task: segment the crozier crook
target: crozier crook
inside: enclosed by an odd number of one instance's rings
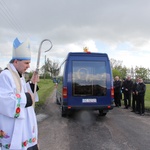
[[[49,49],[44,52],[46,52],[50,51],[53,46],[51,41],[49,39],[45,39],[43,40],[42,40],[39,47],[38,54],[37,62],[36,71],[35,71],[38,75],[39,71],[39,67],[40,61],[41,52],[42,44],[46,41],[50,42],[51,45]],[[35,108],[35,99],[37,84],[37,83],[36,81],[34,88],[34,101],[33,105]]]

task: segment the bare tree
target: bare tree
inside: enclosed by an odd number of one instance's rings
[[[47,74],[49,74],[50,77],[54,77],[57,76],[58,70],[57,72],[59,64],[59,63],[54,61],[53,63],[49,58],[45,61],[45,65],[42,66],[40,70],[41,70],[41,71],[44,75],[45,76]]]
[[[116,60],[111,58],[110,60],[111,68],[114,69],[120,69],[122,66],[122,62],[124,61]]]

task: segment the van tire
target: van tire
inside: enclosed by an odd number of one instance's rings
[[[101,117],[102,116],[106,116],[108,114],[106,113],[102,113]]]
[[[99,115],[102,116],[106,116],[108,114],[106,113],[105,113],[101,110],[99,110]]]
[[[66,117],[67,115],[67,111],[62,105],[61,110],[61,115],[62,117]]]

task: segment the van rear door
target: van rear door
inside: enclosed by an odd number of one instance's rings
[[[70,106],[79,107],[83,107],[90,106],[97,107],[101,106],[110,105],[111,93],[110,95],[111,83],[111,77],[110,68],[107,57],[90,57],[90,53],[88,58],[83,56],[81,57],[71,57],[69,65],[70,74],[71,74],[69,81],[70,81],[68,85],[68,105]]]

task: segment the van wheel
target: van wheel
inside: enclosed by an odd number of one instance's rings
[[[61,111],[61,115],[62,117],[66,117],[67,115],[67,111],[62,105]]]
[[[99,115],[102,116],[106,116],[107,113],[105,113],[101,110],[99,110]]]

